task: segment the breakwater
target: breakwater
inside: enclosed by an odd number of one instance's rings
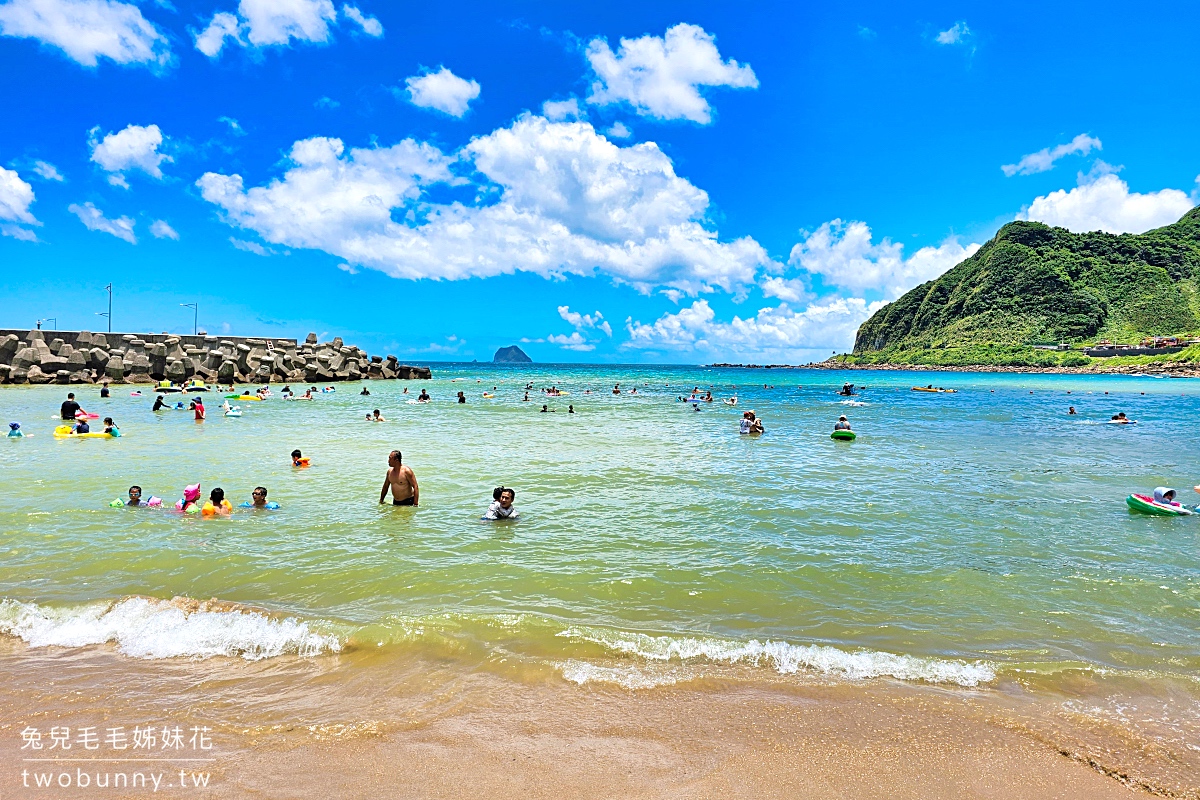
[[[0,329],[0,383],[19,384],[126,382],[148,384],[163,380],[181,382],[195,378],[223,383],[313,382],[323,383],[369,379],[430,379],[430,368],[400,364],[395,355],[373,356],[356,346],[346,345],[340,336],[323,343],[311,332],[302,344],[297,339],[196,335],[149,334]]]

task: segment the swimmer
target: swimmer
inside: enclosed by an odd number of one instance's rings
[[[835,431],[839,431],[843,430],[848,431],[852,430],[846,416],[842,415],[835,424],[834,429]]]
[[[85,419],[80,419],[73,428],[72,433],[77,434],[83,434],[90,433],[90,427]]]
[[[238,507],[243,508],[275,510],[280,508],[279,504],[274,502],[268,502],[267,497],[268,492],[265,487],[259,486],[252,491],[252,500],[244,502]]]
[[[568,413],[570,414],[574,414],[575,412],[573,406],[574,405],[569,405],[568,409]]]
[[[194,417],[195,421],[200,422],[205,421],[205,410],[202,398],[198,396],[189,404],[189,410],[193,410],[195,415]]]
[[[201,509],[198,503],[200,495],[201,487],[199,483],[185,487],[182,499],[175,504],[176,509],[182,513],[199,513]]]
[[[68,393],[67,398],[62,404],[60,410],[60,415],[62,420],[74,420],[78,414],[83,411],[76,401],[74,393]]]
[[[162,503],[161,499],[155,496],[151,496],[148,500],[143,502],[142,497],[142,488],[137,485],[132,485],[128,491],[128,498],[123,504],[127,507],[161,507]]]
[[[1076,410],[1074,406],[1070,406],[1068,410],[1068,415],[1076,415]]]
[[[25,434],[21,431],[19,422],[10,422],[9,427],[8,438],[24,438]]]
[[[493,500],[482,519],[491,521],[509,519],[519,519],[519,513],[513,505],[515,498],[515,490],[507,487],[497,487],[493,492]]]
[[[102,385],[100,392],[100,398],[110,398],[110,391],[107,383]]]
[[[202,509],[202,514],[206,516],[229,516],[232,512],[232,506],[229,501],[225,498],[223,490],[218,487],[211,491],[209,500],[204,505]]]
[[[465,404],[466,400],[464,392],[460,391],[457,394],[457,400],[459,404]]]
[[[413,471],[409,466],[403,465],[401,451],[394,450],[389,454],[388,461],[389,468],[384,481],[379,502],[383,505],[390,489],[392,496],[392,506],[419,506],[419,487]]]
[[[298,468],[306,468],[311,465],[308,458],[303,457],[301,452],[298,448],[291,452],[292,466]]]
[[[529,401],[529,395],[527,390],[524,395],[523,401]]]
[[[381,414],[380,409],[374,409],[372,421],[377,422],[385,422],[386,420]]]
[[[543,403],[542,409],[541,407],[540,413],[547,413],[548,409],[547,405]]]
[[[361,393],[360,391],[360,396],[370,396],[370,392],[367,387],[363,386]]]
[[[612,392],[613,395],[620,395],[621,393],[620,389],[619,388],[619,384],[615,384],[613,389]]]
[[[744,411],[743,416],[739,424],[739,433],[742,435],[747,435],[751,433],[752,426],[751,411]]]
[[[103,432],[117,438],[121,435],[119,429],[115,424],[112,417],[106,417],[104,420],[104,428]]]
[[[429,402],[431,398],[423,387],[418,398],[418,402]]]
[[[365,421],[369,422],[373,421],[372,415],[370,413],[366,413],[368,414],[365,414]]]

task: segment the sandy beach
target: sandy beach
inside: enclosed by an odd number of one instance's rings
[[[364,655],[321,666],[293,658],[269,665],[231,662],[136,663],[96,647],[80,652],[34,652],[5,641],[0,659],[5,676],[1,791],[5,797],[94,797],[96,774],[140,771],[161,773],[158,795],[221,798],[270,797],[670,798],[791,797],[832,798],[1124,798],[1134,794],[1196,798],[1195,759],[1135,741],[1131,731],[1076,728],[1004,691],[944,690],[877,681],[856,685],[762,681],[734,671],[673,686],[636,690],[601,684],[575,685],[559,679],[522,679],[411,656],[387,659]],[[28,726],[97,726],[101,731],[99,750],[71,749],[73,758],[128,757],[133,750],[115,754],[103,740],[106,727],[151,722],[185,731],[181,750],[145,750],[147,762],[29,763],[19,733]],[[93,775],[88,786],[48,791],[25,787],[37,774],[68,773],[77,784],[79,770]],[[325,683],[296,690],[295,675],[328,669]],[[188,746],[189,731],[196,726],[210,727],[208,750]],[[179,789],[180,769],[185,783],[203,774],[208,787]],[[140,787],[110,796],[137,797],[152,793]],[[200,756],[209,762],[168,760]]]

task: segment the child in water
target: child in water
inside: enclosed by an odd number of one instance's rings
[[[218,487],[211,490],[209,501],[205,503],[202,510],[202,514],[206,516],[229,516],[232,511],[232,506],[230,502],[225,499],[223,489]]]
[[[26,435],[20,430],[20,422],[10,422],[8,436],[10,438],[22,438]]]
[[[103,432],[117,438],[121,435],[119,429],[115,424],[112,417],[106,417],[104,420],[104,428]]]
[[[488,520],[519,519],[519,513],[513,505],[515,498],[515,489],[504,487],[497,487],[493,492],[493,500],[482,519]]]
[[[301,451],[298,449],[294,449],[291,454],[292,462],[293,467],[300,468],[306,468],[311,465],[308,458],[303,457]]]
[[[182,513],[189,514],[199,513],[201,509],[198,503],[200,495],[201,487],[199,483],[185,487],[183,498],[175,504],[176,509]]]

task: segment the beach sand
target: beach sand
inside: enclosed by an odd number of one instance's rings
[[[1195,766],[1140,742],[1121,741],[1121,730],[1072,732],[998,691],[948,690],[883,681],[832,684],[747,679],[735,670],[674,685],[636,690],[599,682],[577,685],[550,674],[523,677],[410,654],[245,662],[235,659],[139,661],[102,648],[33,650],[10,640],[0,644],[0,673],[8,677],[0,697],[6,710],[0,732],[0,797],[94,797],[97,790],[40,790],[22,787],[22,768],[48,769],[45,763],[24,764],[20,733],[26,726],[83,725],[161,725],[211,726],[212,750],[181,749],[168,755],[212,758],[212,762],[105,764],[104,769],[155,769],[166,775],[157,795],[198,797],[643,798],[1126,798],[1133,794],[1196,798]],[[209,772],[208,789],[178,789],[178,768]],[[118,757],[104,745],[92,753],[75,746],[70,756]],[[103,795],[137,797],[152,793],[142,788]]]

